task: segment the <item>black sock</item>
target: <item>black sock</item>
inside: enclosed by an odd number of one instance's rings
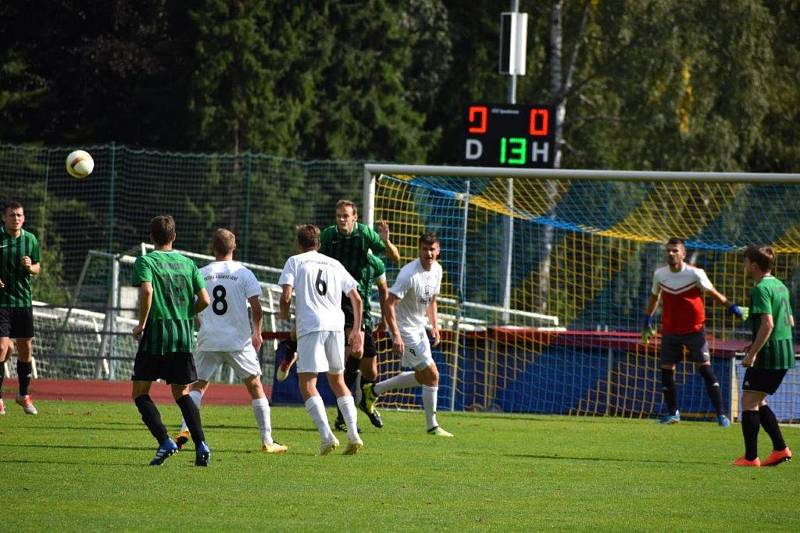
[[[18,391],[18,396],[25,396],[29,394],[28,390],[31,381],[32,373],[32,362],[24,362],[18,359],[17,362],[17,370],[19,386]]]
[[[358,378],[360,365],[360,359],[349,356],[345,365],[344,378],[345,383],[352,393],[354,384]]]
[[[760,424],[768,434],[772,441],[774,450],[781,451],[785,449],[786,445],[784,440],[774,413],[768,405],[759,406],[759,416]]]
[[[197,406],[187,393],[176,401],[181,411],[195,445],[199,445],[200,443],[205,441],[204,433],[202,427],[200,412]]]
[[[704,365],[699,368],[699,372],[704,379],[708,395],[718,416],[723,414],[721,389],[717,379],[710,365]]]
[[[742,431],[745,443],[745,458],[750,461],[754,460],[758,456],[757,447],[757,440],[760,422],[759,420],[760,416],[758,411],[743,411],[742,416]]]
[[[137,396],[134,401],[141,415],[142,420],[160,445],[164,440],[168,438],[168,432],[162,422],[159,410],[148,394]]]
[[[666,402],[669,414],[674,415],[677,411],[677,397],[675,379],[674,381],[675,370],[661,368],[662,380],[662,391],[665,403]]]
[[[0,362],[0,399],[2,399],[2,391],[3,383],[5,375],[5,364],[2,362]]]

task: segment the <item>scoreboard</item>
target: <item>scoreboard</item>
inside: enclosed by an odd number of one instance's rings
[[[536,168],[553,168],[555,155],[554,110],[551,106],[534,104],[526,105],[477,103],[466,106],[464,114],[464,139],[461,163],[471,166]]]

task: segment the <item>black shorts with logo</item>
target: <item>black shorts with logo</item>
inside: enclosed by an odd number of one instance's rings
[[[138,352],[135,359],[132,381],[155,381],[162,378],[168,384],[186,385],[198,380],[192,353],[188,352],[177,352],[162,354],[151,354],[143,352]]]
[[[745,372],[743,383],[742,391],[761,392],[771,395],[776,392],[783,380],[787,372],[787,369],[773,370],[763,369],[748,367]]]
[[[0,337],[5,337],[17,339],[34,337],[34,325],[32,307],[17,308],[0,308]]]
[[[710,362],[710,357],[709,348],[703,331],[693,333],[677,335],[673,334],[666,334],[662,335],[661,344],[661,365],[675,365],[683,359],[683,352],[684,346],[687,350],[687,359],[694,363],[700,364]]]

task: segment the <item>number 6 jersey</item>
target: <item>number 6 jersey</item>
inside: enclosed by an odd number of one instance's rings
[[[279,285],[288,285],[293,287],[295,292],[295,307],[297,337],[316,331],[344,331],[344,314],[341,309],[342,292],[346,294],[357,288],[357,282],[347,271],[339,261],[315,251],[311,251],[292,256],[286,261],[279,280]]]
[[[251,341],[251,329],[247,306],[248,298],[261,295],[261,288],[253,272],[236,261],[215,261],[200,269],[211,300],[211,304],[198,315],[201,325],[198,334],[197,351],[242,351]]]

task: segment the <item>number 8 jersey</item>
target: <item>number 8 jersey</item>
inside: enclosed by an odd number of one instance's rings
[[[242,351],[251,341],[251,329],[247,306],[248,298],[261,295],[261,288],[253,272],[237,262],[231,261],[215,261],[200,269],[211,300],[210,305],[198,315],[201,325],[198,334],[197,351]]]
[[[295,308],[297,337],[316,331],[344,331],[344,314],[341,309],[342,292],[346,294],[357,288],[357,282],[347,271],[339,261],[315,251],[311,251],[292,256],[286,261],[279,280],[279,286],[288,285],[293,287],[295,292]]]

